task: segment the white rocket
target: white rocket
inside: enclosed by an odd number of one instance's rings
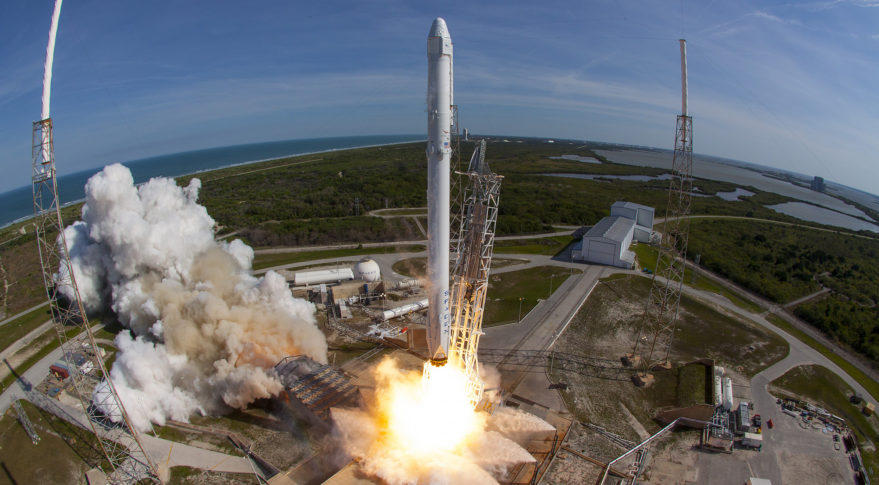
[[[428,67],[427,109],[428,115],[428,141],[427,146],[428,170],[428,223],[429,229],[427,275],[429,281],[427,338],[428,354],[433,365],[444,365],[448,360],[449,340],[451,323],[449,281],[450,187],[450,164],[451,150],[450,141],[451,115],[453,100],[453,68],[452,43],[445,21],[441,18],[436,18],[431,27],[427,41]]]

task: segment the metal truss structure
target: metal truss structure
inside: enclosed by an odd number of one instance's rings
[[[479,378],[477,355],[479,339],[482,334],[481,329],[497,219],[500,187],[503,177],[491,172],[485,161],[486,142],[482,139],[476,146],[466,173],[461,174],[470,181],[464,189],[460,214],[461,218],[458,237],[453,239],[455,247],[451,256],[452,282],[450,310],[452,323],[450,332],[449,357],[451,362],[460,361],[468,380],[467,394],[474,407],[482,400],[484,385]]]
[[[663,232],[660,243],[656,269],[653,276],[643,324],[635,342],[633,354],[638,355],[639,348],[644,351],[640,363],[643,369],[649,369],[658,364],[667,364],[677,322],[681,292],[685,270],[692,194],[692,117],[685,115],[677,115],[675,146],[673,161],[673,172],[668,191],[668,202]]]
[[[85,313],[71,267],[58,194],[54,153],[52,119],[48,118],[33,123],[32,148],[34,220],[43,278],[53,320],[77,395],[93,432],[98,439],[101,451],[106,458],[107,474],[111,483],[162,483],[155,465],[145,451],[137,432],[132,426],[105,366]],[[74,295],[73,302],[66,299],[59,290],[64,287],[71,288]]]
[[[686,48],[686,40],[680,39],[682,111],[677,117],[674,151],[664,226],[660,240],[657,261],[641,327],[635,340],[633,352],[624,358],[629,364],[641,367],[643,374],[635,381],[647,385],[652,378],[645,373],[657,366],[670,368],[669,356],[678,317],[681,292],[685,273],[692,196],[693,134],[692,118],[688,114],[688,102]],[[644,354],[638,354],[640,348]]]
[[[605,380],[628,381],[631,377],[631,371],[621,367],[619,360],[585,357],[585,356],[555,351],[504,349],[479,349],[479,357],[485,363],[503,365],[504,369],[522,372],[545,372],[546,367]]]

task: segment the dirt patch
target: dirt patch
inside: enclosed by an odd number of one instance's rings
[[[841,460],[830,457],[821,458],[810,455],[779,452],[778,459],[783,483],[835,484],[844,483],[851,477],[851,470],[846,468]]]
[[[649,463],[638,482],[647,485],[696,483],[698,471],[696,467],[697,455],[695,450],[699,443],[699,431],[674,431],[667,436],[661,438],[651,446]]]
[[[713,400],[707,380],[684,379],[683,385],[678,369],[687,363],[700,358],[713,358],[735,376],[735,382],[747,384],[749,376],[784,357],[788,350],[787,344],[779,337],[751,323],[722,314],[707,305],[684,296],[681,301],[681,311],[669,359],[676,365],[671,371],[656,371],[656,385],[646,389],[636,387],[628,380],[608,380],[587,373],[553,370],[553,382],[567,382],[568,388],[562,395],[570,411],[582,421],[592,422],[636,442],[644,432],[633,427],[620,405],[624,406],[649,434],[655,432],[661,427],[653,420],[660,407],[684,406]],[[648,278],[631,275],[600,282],[556,344],[554,350],[591,358],[605,359],[602,364],[620,369],[616,376],[625,379],[632,374],[623,370],[619,357],[632,351],[642,320],[643,308],[651,283]],[[747,392],[747,386],[742,386],[741,393]]]

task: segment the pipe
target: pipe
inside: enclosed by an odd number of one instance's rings
[[[686,49],[686,39],[679,39],[681,56],[681,67],[682,89],[682,116],[688,116],[688,87],[687,72]]]

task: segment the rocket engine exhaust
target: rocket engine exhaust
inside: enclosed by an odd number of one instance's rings
[[[428,67],[427,109],[428,115],[428,140],[427,144],[428,172],[428,221],[429,231],[427,273],[430,284],[429,293],[428,322],[426,334],[430,364],[442,367],[448,360],[451,322],[449,282],[450,186],[450,159],[451,155],[450,136],[453,93],[453,66],[452,43],[445,21],[441,18],[436,18],[431,27],[427,41]]]

